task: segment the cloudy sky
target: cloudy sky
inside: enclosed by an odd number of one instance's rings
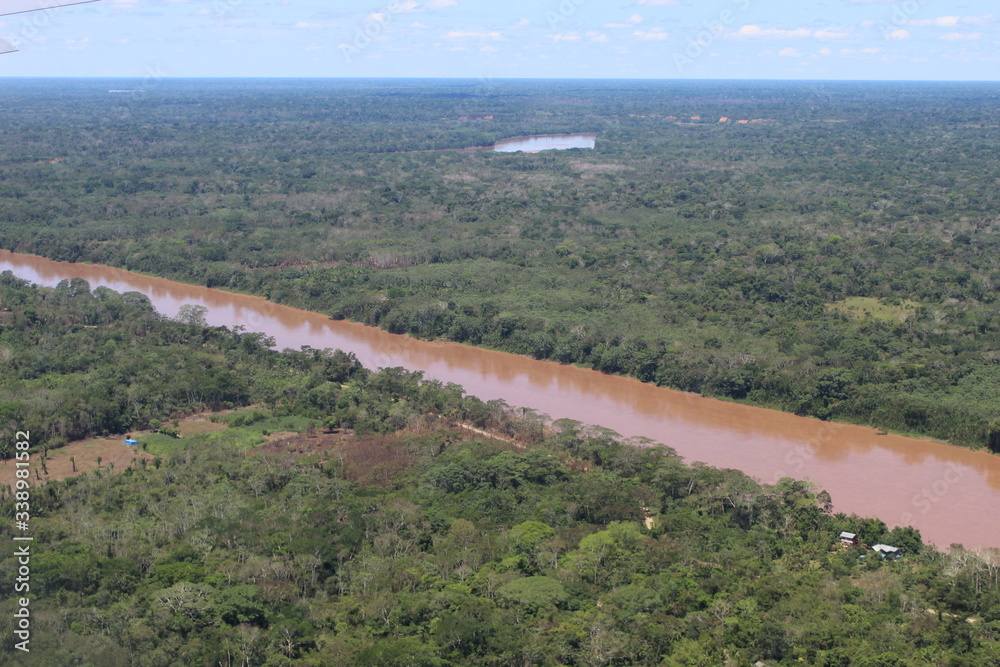
[[[0,36],[21,50],[0,57],[0,76],[248,77],[261,76],[351,77],[482,77],[988,80],[1000,80],[1000,4],[995,0],[414,0],[323,2],[319,0],[103,0],[95,3],[0,18]],[[0,0],[0,9],[39,2],[46,0]]]

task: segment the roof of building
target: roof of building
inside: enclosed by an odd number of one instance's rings
[[[848,539],[852,539],[856,538],[856,534],[854,533],[846,532],[846,531],[841,533],[839,537],[842,538]]]

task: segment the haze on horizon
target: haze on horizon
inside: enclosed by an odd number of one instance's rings
[[[360,77],[752,79],[913,80],[996,81],[1000,72],[1000,20],[993,0],[967,0],[943,4],[926,0],[828,0],[816,3],[721,0],[703,4],[687,0],[543,0],[512,0],[502,5],[474,0],[404,0],[381,2],[351,0],[333,8],[318,0],[105,0],[95,3],[4,17],[0,22],[0,37],[21,49],[0,59],[0,76],[93,77]]]

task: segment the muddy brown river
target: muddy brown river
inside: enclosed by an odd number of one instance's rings
[[[920,530],[925,541],[946,549],[952,543],[1000,548],[1000,456],[914,438],[882,434],[871,428],[829,423],[776,411],[729,403],[657,387],[634,380],[520,356],[449,343],[426,342],[268,302],[260,298],[189,285],[97,265],[64,263],[0,250],[0,272],[8,270],[33,283],[50,286],[75,276],[118,291],[138,291],[148,296],[159,312],[173,317],[184,303],[207,306],[206,318],[211,325],[242,326],[274,337],[278,348],[327,347],[351,351],[368,367],[400,366],[425,372],[426,377],[457,383],[483,400],[502,399],[512,406],[528,406],[555,419],[568,418],[608,427],[626,436],[644,436],[672,447],[687,460],[741,470],[768,484],[786,476],[809,480],[831,494],[837,511],[881,518],[890,526],[911,524]]]

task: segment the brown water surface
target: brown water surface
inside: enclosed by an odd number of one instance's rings
[[[561,150],[573,148],[593,149],[596,143],[597,133],[579,133],[577,134],[541,135],[514,137],[498,141],[493,148],[493,152],[536,152],[544,150]]]
[[[927,541],[945,548],[952,543],[1000,548],[1000,527],[996,508],[1000,505],[1000,457],[924,440],[881,434],[865,427],[828,423],[770,410],[739,405],[660,388],[622,377],[457,344],[425,342],[271,303],[264,299],[198,287],[97,265],[64,263],[0,250],[0,268],[32,282],[50,286],[75,276],[118,291],[138,291],[148,296],[158,311],[173,317],[184,304],[206,305],[211,325],[241,326],[273,336],[278,348],[327,347],[353,351],[367,367],[397,366],[424,371],[427,377],[456,383],[483,400],[502,399],[511,405],[531,407],[555,419],[568,418],[611,428],[626,436],[644,436],[669,445],[688,460],[739,469],[770,484],[785,476],[809,480],[832,495],[836,510],[878,517],[890,525],[915,525]]]

